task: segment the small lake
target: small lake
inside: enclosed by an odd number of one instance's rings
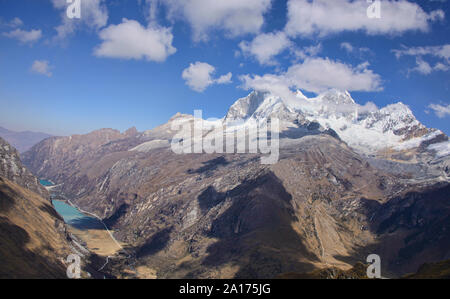
[[[40,184],[46,187],[51,186],[55,185],[51,182],[47,180],[40,180]]]
[[[55,209],[63,218],[66,223],[76,228],[81,230],[96,229],[104,230],[105,228],[102,222],[98,219],[94,217],[86,215],[82,213],[76,208],[69,204],[63,201],[52,200],[52,203]],[[44,180],[40,180],[40,183],[44,186],[51,186],[53,185],[50,181]]]
[[[78,209],[63,201],[58,201],[54,200],[52,202],[54,206],[56,211],[63,217],[65,222],[70,225],[76,228],[81,230],[94,229],[98,229],[103,230],[105,228],[102,222],[98,219],[81,213]]]

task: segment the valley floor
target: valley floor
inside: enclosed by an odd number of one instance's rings
[[[122,248],[114,241],[106,230],[96,229],[90,229],[82,230],[69,225],[69,232],[73,234],[82,240],[90,251],[98,255],[103,257],[112,256],[118,253]],[[121,247],[127,244],[120,242]]]

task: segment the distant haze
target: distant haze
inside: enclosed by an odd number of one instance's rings
[[[30,149],[34,145],[47,138],[51,137],[52,135],[44,133],[27,131],[19,132],[13,131],[0,127],[0,137],[4,138],[8,142],[13,146],[21,153],[22,153]]]

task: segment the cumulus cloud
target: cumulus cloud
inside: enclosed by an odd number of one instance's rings
[[[51,0],[55,9],[61,10],[61,15],[62,23],[58,26],[54,28],[57,32],[56,40],[62,40],[75,32],[79,28],[83,26],[90,29],[98,30],[106,25],[108,20],[108,12],[105,0],[81,0],[81,18],[77,19],[75,18],[71,19],[67,17],[66,12],[68,5],[66,0]]]
[[[324,36],[345,31],[362,31],[370,35],[387,34],[399,34],[411,30],[428,31],[431,22],[443,19],[445,14],[442,10],[436,10],[429,13],[425,12],[418,4],[409,2],[404,0],[397,1],[389,0],[381,0],[381,19],[369,18],[367,14],[367,10],[370,4],[365,0],[335,0],[331,1],[325,0],[289,0],[288,5],[288,20],[285,31],[291,36],[296,36],[311,37],[315,35]]]
[[[47,76],[47,77],[51,77],[52,76],[52,72],[50,71],[51,67],[49,64],[49,62],[45,60],[35,60],[32,65],[31,67],[31,71],[34,73],[35,73]]]
[[[186,82],[187,85],[193,90],[198,92],[202,92],[209,86],[213,84],[224,84],[231,83],[232,73],[230,73],[223,75],[215,79],[211,76],[215,73],[215,67],[207,63],[201,62],[194,62],[196,63],[191,63],[189,67],[182,71],[182,77]]]
[[[261,34],[255,37],[251,42],[243,41],[239,44],[240,48],[245,55],[249,55],[255,57],[260,64],[275,64],[273,58],[291,46],[292,42],[289,40],[284,32],[277,32],[273,33],[269,33]]]
[[[35,42],[41,38],[42,36],[42,31],[40,30],[36,30],[36,29],[28,31],[19,29],[15,29],[15,30],[8,32],[3,33],[3,35],[9,38],[17,39],[18,40],[22,43],[27,43],[31,44]]]
[[[264,22],[264,14],[271,8],[271,0],[230,0],[222,1],[200,0],[163,0],[147,0],[152,10],[150,16],[155,16],[155,10],[158,4],[164,5],[167,9],[167,16],[169,20],[174,21],[180,19],[185,21],[190,24],[193,32],[193,39],[196,41],[203,41],[208,39],[208,34],[215,29],[223,30],[230,36],[237,36],[249,33],[258,33]]]
[[[364,63],[355,67],[350,65],[324,58],[307,58],[303,63],[295,64],[290,67],[286,72],[279,74],[266,74],[262,76],[254,75],[250,75],[240,76],[243,83],[243,87],[247,89],[253,89],[265,91],[270,91],[281,96],[287,95],[292,88],[304,90],[316,93],[320,93],[329,89],[334,88],[341,90],[358,91],[377,91],[382,90],[382,83],[379,75],[368,69],[368,62]]]
[[[450,44],[439,46],[413,47],[404,47],[401,49],[392,50],[398,59],[404,56],[411,56],[416,57],[416,66],[408,70],[408,73],[417,72],[422,74],[427,75],[435,71],[446,71],[450,70]],[[436,62],[433,66],[430,62],[428,62],[424,59],[425,56],[432,57],[440,61]]]
[[[145,59],[149,61],[155,61],[160,62],[165,61],[167,57],[175,53],[177,49],[172,46],[173,37],[171,29],[152,25],[146,28],[134,20],[123,19],[121,24],[115,25],[111,25],[100,31],[99,36],[102,42],[94,51],[95,56],[104,57],[130,59]]]
[[[430,104],[428,107],[433,110],[436,115],[440,118],[443,118],[447,116],[450,116],[450,104],[445,105],[437,104]]]

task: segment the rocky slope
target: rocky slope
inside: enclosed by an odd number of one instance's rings
[[[48,193],[43,186],[42,187],[39,181],[22,163],[19,156],[17,150],[4,140],[0,137],[0,176],[8,178],[11,181],[42,196],[46,198],[48,197]]]
[[[24,160],[33,172],[58,182],[60,195],[103,218],[121,240],[132,246],[131,251],[138,267],[144,267],[159,277],[238,278],[270,278],[287,272],[304,273],[331,267],[347,270],[373,253],[381,254],[384,275],[394,276],[416,271],[420,264],[448,259],[450,244],[446,232],[450,229],[448,156],[438,154],[428,147],[437,144],[446,147],[446,136],[436,130],[425,129],[403,105],[359,114],[356,118],[347,108],[330,113],[330,107],[356,105],[349,94],[334,91],[310,100],[298,93],[299,102],[291,103],[263,93],[253,93],[246,98],[238,100],[220,122],[238,130],[252,119],[261,121],[276,117],[281,119],[280,158],[276,164],[261,165],[261,154],[175,154],[170,147],[170,141],[175,134],[173,122],[193,124],[193,116],[176,114],[167,124],[142,133],[101,130],[87,135],[45,140],[24,155]],[[369,144],[371,139],[363,140],[361,133],[350,140],[345,132],[359,128],[370,136],[397,136],[392,143],[386,142],[383,156],[377,146],[365,152],[357,144]],[[402,145],[414,139],[412,148],[397,150],[395,146]],[[353,129],[336,126],[341,122],[353,125]],[[206,136],[215,132],[207,130],[201,133]]]
[[[71,245],[68,239],[63,219],[57,213],[49,201],[42,196],[47,194],[45,189],[40,187],[36,178],[22,165],[15,149],[0,138],[0,155],[2,164],[0,170],[0,278],[66,278],[66,268],[64,260],[71,252]]]
[[[0,278],[40,279],[51,278],[67,278],[66,270],[69,264],[66,260],[70,254],[78,254],[81,259],[81,277],[86,278],[92,277],[101,278],[112,276],[97,270],[105,264],[105,260],[90,252],[85,248],[81,240],[68,231],[63,219],[56,211],[48,198],[49,194],[38,182],[37,178],[32,175],[22,164],[16,150],[0,138],[0,155],[2,164],[0,170]]]
[[[67,238],[63,219],[58,215],[49,202],[38,195],[0,176],[0,278],[66,278],[66,266],[64,260],[71,252],[71,248]]]
[[[277,279],[367,279],[367,275],[366,273],[368,265],[361,263],[357,263],[354,267],[349,270],[342,270],[338,268],[334,267],[315,270],[311,272],[305,273],[286,273],[278,276]]]
[[[127,144],[124,146],[128,147],[129,143],[133,143],[133,138],[137,133],[136,129],[132,128],[123,134],[116,130],[108,129],[103,129],[84,135],[75,135],[67,137],[51,137],[39,143],[30,150],[22,155],[22,159],[27,166],[37,175],[44,178],[55,179],[55,181],[64,181],[68,179],[68,176],[63,176],[68,172],[85,170],[80,168],[80,161],[90,160],[94,153],[103,153],[119,151],[124,147],[120,144],[120,140],[127,138]]]
[[[417,272],[417,273],[407,275],[403,278],[408,279],[450,279],[450,260],[440,262],[436,263],[428,263],[421,266]]]

